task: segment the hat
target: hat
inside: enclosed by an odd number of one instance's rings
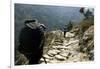
[[[79,13],[84,13],[84,8],[83,7],[79,10],[81,12]]]
[[[35,18],[34,20],[27,20],[25,21],[25,25],[32,29],[36,29],[38,26],[38,22]]]
[[[27,20],[26,19],[25,24],[34,22],[38,22],[38,20],[36,19],[32,20]]]

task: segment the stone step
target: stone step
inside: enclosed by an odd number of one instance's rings
[[[73,44],[79,43],[79,40],[73,40],[75,41],[70,41],[70,42],[65,44],[65,46],[69,46]]]
[[[66,60],[66,58],[60,55],[56,55],[55,58],[58,60],[62,61]]]
[[[53,50],[49,50],[47,54],[52,57],[57,54],[61,52],[62,51],[55,49],[51,49]]]
[[[69,47],[61,46],[54,46],[51,48],[58,49],[67,49]]]
[[[42,56],[46,58],[46,59],[50,59],[50,60],[54,58],[49,56],[50,55],[45,54],[45,55]]]
[[[69,53],[70,52],[63,52],[58,55],[60,55],[64,57],[68,57]]]

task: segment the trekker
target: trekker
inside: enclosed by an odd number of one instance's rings
[[[71,21],[66,25],[65,25],[63,29],[64,31],[64,39],[66,35],[66,31],[67,32],[71,30],[73,26],[71,22]]]
[[[65,25],[63,29],[64,31],[64,39],[66,34],[67,30],[67,26],[66,28],[67,25]]]
[[[84,8],[82,7],[79,11],[80,13],[84,15],[85,19],[89,19],[87,18],[94,16],[93,12],[94,14],[94,12],[93,8]]]
[[[29,64],[38,64],[40,60],[40,59],[42,56],[43,52],[44,38],[44,31],[46,28],[47,27],[43,24],[38,23],[38,21],[36,20],[26,20],[25,23],[25,27],[21,30],[19,38],[19,42],[20,44],[18,49],[20,53],[23,53],[29,60]]]

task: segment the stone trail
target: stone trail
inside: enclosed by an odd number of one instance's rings
[[[61,63],[74,62],[85,61],[89,59],[82,60],[84,59],[81,59],[85,57],[88,55],[78,52],[79,48],[79,40],[74,38],[75,37],[72,37],[70,36],[70,40],[68,42],[65,38],[63,41],[63,43],[58,42],[58,44],[54,45],[52,45],[51,49],[46,53],[42,55],[45,57],[45,58],[48,64],[49,63]],[[40,63],[43,64],[44,63],[44,59],[42,58],[41,57]],[[69,34],[70,33],[66,34],[67,35],[69,35]],[[74,34],[71,35],[74,36]]]

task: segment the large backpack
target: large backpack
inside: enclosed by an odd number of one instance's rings
[[[37,60],[38,62],[41,57],[42,57],[43,51],[44,37],[44,33],[39,27],[38,29],[38,25],[36,28],[31,28],[28,26],[27,26],[25,27],[21,30],[19,38],[19,42],[20,44],[18,49],[20,53],[24,53],[22,54],[26,55],[26,57],[35,61]]]

